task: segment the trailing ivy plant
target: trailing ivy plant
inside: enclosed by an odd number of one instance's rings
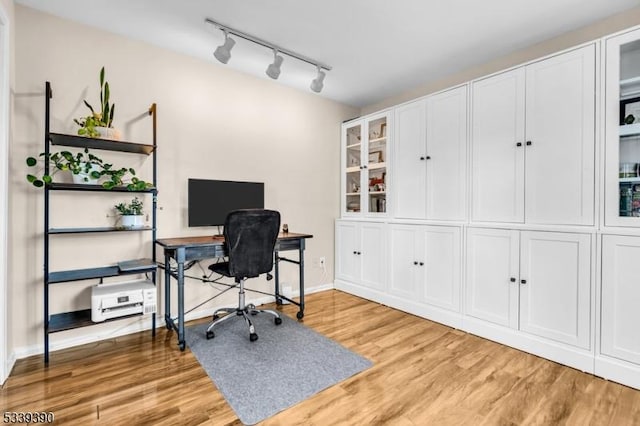
[[[79,152],[75,154],[68,151],[62,151],[48,154],[40,153],[39,156],[43,161],[49,161],[49,173],[37,175],[33,174],[27,174],[27,181],[31,183],[36,187],[42,187],[46,184],[52,183],[53,177],[57,172],[67,170],[74,174],[85,174],[84,179],[86,183],[91,179],[99,179],[106,176],[106,180],[100,185],[106,189],[112,189],[116,187],[125,187],[129,190],[144,190],[153,186],[152,184],[140,179],[135,176],[136,172],[133,168],[114,168],[112,164],[106,163],[100,158],[90,152],[86,147],[83,152]],[[35,168],[38,164],[38,160],[34,157],[27,157],[26,162],[27,166]]]

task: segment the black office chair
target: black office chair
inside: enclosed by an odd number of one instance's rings
[[[224,234],[228,257],[228,262],[221,262],[210,265],[208,269],[225,276],[235,278],[235,282],[239,284],[239,303],[237,308],[224,308],[214,311],[213,321],[206,330],[206,339],[214,338],[213,328],[222,322],[236,316],[242,316],[249,327],[250,341],[256,341],[258,337],[250,317],[259,313],[269,313],[275,317],[274,321],[277,326],[283,321],[277,311],[258,309],[253,304],[245,305],[244,281],[248,278],[252,278],[271,271],[273,267],[273,256],[280,225],[280,215],[277,211],[257,209],[247,209],[231,211],[226,218],[224,226]],[[220,313],[227,313],[220,318]]]

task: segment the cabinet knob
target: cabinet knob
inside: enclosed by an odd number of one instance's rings
[[[520,282],[522,284],[526,284],[527,283],[526,279],[521,279]]]
[[[516,282],[516,278],[512,277],[510,278],[510,282]]]
[[[419,262],[419,265],[422,266],[424,265],[424,262]]]
[[[357,253],[357,251],[353,251],[353,254],[356,255]]]
[[[532,142],[530,141],[526,141],[526,145],[528,146],[532,145]]]
[[[521,147],[522,146],[522,142],[517,142],[516,145],[517,147]]]
[[[425,160],[425,158],[426,157],[422,156],[420,158],[421,161]]]
[[[363,168],[366,169],[367,169],[367,165],[364,165]]]
[[[429,160],[432,158],[430,156],[426,156],[426,159]]]
[[[361,255],[361,252],[359,251],[358,250],[357,255]]]

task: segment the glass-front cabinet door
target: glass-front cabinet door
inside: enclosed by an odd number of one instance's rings
[[[342,215],[347,216],[357,216],[361,215],[374,216],[386,215],[387,209],[389,134],[387,113],[349,122],[343,125],[342,150]]]
[[[604,220],[606,226],[640,226],[640,30],[636,30],[607,39],[606,45],[605,126],[605,211]]]

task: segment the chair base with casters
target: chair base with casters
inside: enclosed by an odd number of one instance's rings
[[[238,317],[243,317],[249,329],[249,333],[250,341],[256,341],[258,338],[254,325],[249,316],[254,316],[260,313],[267,313],[273,316],[275,325],[280,325],[282,320],[278,312],[273,310],[261,309],[257,309],[255,305],[251,304],[247,305],[245,303],[244,279],[241,280],[236,280],[239,284],[239,302],[237,308],[221,308],[216,310],[213,315],[213,321],[208,327],[206,331],[206,338],[211,339],[215,337],[213,329],[215,326],[231,318]],[[226,315],[219,317],[221,313]]]

